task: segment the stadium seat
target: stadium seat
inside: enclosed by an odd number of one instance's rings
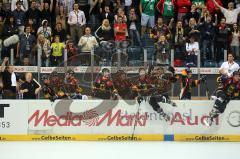
[[[140,60],[140,58],[143,54],[142,48],[138,47],[129,47],[127,51],[128,55],[128,60],[130,61],[134,60],[132,61],[136,60]]]
[[[146,47],[142,48],[147,50],[147,58],[148,60],[152,60],[153,57],[155,53],[155,50],[153,46],[149,47]]]
[[[204,61],[204,67],[217,67],[218,66],[216,62],[216,61],[211,60],[208,60]]]

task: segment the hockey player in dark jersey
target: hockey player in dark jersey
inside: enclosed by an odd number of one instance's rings
[[[106,68],[105,67],[102,71],[102,75],[98,78],[97,79],[94,84],[93,89],[93,96],[101,99],[116,99],[117,95],[116,97],[116,91],[113,86],[113,82],[110,75],[110,70]]]
[[[234,94],[240,90],[240,72],[236,71],[234,73],[233,71],[233,76],[231,77],[222,76],[221,83],[221,84],[217,90],[215,92],[215,100],[213,108],[209,114],[209,118],[207,118],[204,122],[207,126],[211,126],[214,119],[216,118],[225,111],[227,104],[234,98]]]
[[[55,93],[57,94],[59,100],[60,99],[67,98],[67,95],[65,93],[64,83],[62,78],[60,77],[56,71],[53,71],[51,74],[49,80],[50,78],[50,84],[52,87]]]
[[[54,86],[50,85],[50,81],[49,76],[45,75],[42,77],[43,85],[42,91],[43,93],[44,99],[48,99],[52,101],[56,100],[58,97],[52,87]]]
[[[131,99],[135,99],[136,95],[135,96],[132,90],[133,85],[129,79],[127,79],[127,77],[126,73],[122,70],[118,70],[116,74],[114,75],[113,82],[114,87],[116,90],[118,94],[122,99],[126,99],[130,100]]]
[[[191,100],[192,90],[193,87],[197,87],[200,83],[202,83],[206,82],[206,76],[202,76],[199,80],[194,80],[192,77],[192,72],[189,67],[185,69],[184,69],[181,74],[181,91],[179,96],[180,100]]]
[[[170,73],[172,75],[166,74],[165,69],[159,66],[154,66],[151,72],[151,82],[154,89],[150,97],[149,103],[153,108],[153,109],[161,115],[167,121],[171,120],[170,119],[170,116],[165,113],[161,107],[159,103],[167,103],[173,105],[171,106],[176,106],[176,104],[170,100],[169,96],[168,95],[170,89],[171,91],[171,83],[176,82],[177,80],[174,74],[174,72]],[[171,71],[173,71],[172,68]]]
[[[75,76],[74,74],[75,74],[73,70],[71,69],[69,69],[66,74],[65,77],[65,81],[64,81],[66,94],[69,98],[74,99],[82,99],[86,97],[88,96],[86,96],[81,94],[83,90],[79,85],[79,81],[78,80]]]

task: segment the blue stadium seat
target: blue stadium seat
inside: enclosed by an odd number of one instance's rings
[[[140,59],[143,54],[142,48],[138,47],[129,47],[127,51],[128,55],[128,59],[129,61],[140,60]]]
[[[153,57],[154,59],[153,55],[154,57],[155,51],[154,46],[149,47],[151,46],[147,47],[143,47],[145,48],[142,48],[147,50],[147,58],[148,60],[152,60]]]
[[[216,61],[211,60],[208,60],[204,61],[204,67],[217,67],[218,66],[216,62]]]

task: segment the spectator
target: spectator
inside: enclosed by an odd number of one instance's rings
[[[206,17],[206,21],[205,21],[202,23],[200,23],[200,33],[202,48],[201,52],[202,58],[200,59],[205,60],[213,60],[214,56],[214,51],[213,44],[214,46],[215,29],[216,23],[214,23],[213,24],[211,15],[209,15]],[[216,17],[215,19],[217,19]]]
[[[207,10],[209,11],[211,15],[213,15],[218,12],[220,11],[220,7],[219,9],[214,3],[213,0],[207,0],[206,3]],[[224,6],[222,4],[222,0],[217,0],[217,2],[220,6]]]
[[[58,0],[58,4],[57,4],[59,9],[60,9],[62,5],[64,12],[65,14],[66,12],[66,17],[68,17],[68,14],[73,10],[73,6],[75,2],[75,0]]]
[[[239,54],[239,50],[240,52],[239,47],[240,43],[239,42],[240,35],[240,31],[237,24],[233,24],[233,28],[231,41],[230,45],[231,47],[231,51],[235,56],[236,54],[236,58],[239,58],[240,57]]]
[[[232,53],[228,53],[228,61],[222,63],[221,68],[220,66],[219,72],[221,75],[225,75],[229,77],[231,77],[234,71],[238,71],[239,70],[239,66],[234,60],[234,55]]]
[[[25,17],[25,13],[22,9],[21,6],[22,6],[20,1],[16,2],[16,4],[17,8],[13,11],[13,15],[16,21],[16,25],[18,26],[19,34],[22,34],[24,31]]]
[[[196,5],[194,4],[192,4],[191,9],[191,11],[186,14],[184,20],[184,26],[189,24],[190,19],[193,18],[196,20],[194,21],[199,21],[200,15],[196,10]]]
[[[108,19],[104,19],[101,26],[95,31],[95,37],[100,41],[106,41],[113,40],[113,31],[112,27],[111,27]]]
[[[41,57],[42,65],[44,67],[49,67],[50,65],[50,60],[51,48],[51,44],[49,40],[45,38],[41,33],[39,36],[38,34],[37,44],[35,48],[35,54],[36,54],[40,53],[38,52],[40,49],[41,53]]]
[[[125,0],[124,4],[124,8],[126,15],[130,15],[129,14],[132,4],[132,0]]]
[[[79,46],[81,47],[81,51],[84,52],[91,52],[91,51],[93,48],[98,46],[98,43],[95,37],[91,35],[91,29],[88,27],[86,27],[85,30],[85,35],[80,38],[78,45]]]
[[[23,62],[22,60],[21,66],[31,66],[30,59],[28,57],[24,57]]]
[[[15,54],[16,56],[17,45],[16,45],[18,42],[18,36],[17,36],[18,32],[18,28],[15,22],[15,20],[13,16],[9,16],[11,17],[7,18],[3,28],[4,29],[3,32],[3,40],[11,41],[13,40],[6,40],[8,39],[14,37],[12,36],[17,37],[17,38],[16,43],[9,42],[7,43],[3,41],[5,43],[3,43],[4,45],[2,53],[2,57],[10,57],[10,50],[13,48],[15,50]]]
[[[128,19],[129,19],[129,32],[132,44],[132,45],[136,44],[134,42],[136,41],[138,46],[141,46],[141,42],[140,35],[137,29],[137,26],[138,18],[134,8],[131,8],[130,11]],[[135,39],[137,40],[134,40]]]
[[[68,40],[67,42],[66,49],[67,49],[68,63],[69,66],[73,66],[76,65],[77,61],[77,58],[73,56],[76,56],[78,52],[78,50],[76,46],[75,46],[73,41],[72,40]]]
[[[108,19],[112,27],[114,22],[114,17],[112,13],[110,11],[109,6],[105,6],[104,8],[104,12],[101,13],[100,17],[101,23],[104,19]]]
[[[46,20],[50,23],[48,24],[51,24],[51,13],[49,5],[49,3],[43,3],[43,9],[41,11],[41,21]]]
[[[59,11],[56,17],[56,24],[59,23],[61,23],[63,29],[66,30],[67,29],[66,24],[66,18],[67,16],[64,10],[64,7],[63,6],[59,6]]]
[[[6,21],[5,20],[7,17],[7,12],[3,6],[3,2],[1,0],[0,3],[0,19],[1,17],[2,21]]]
[[[176,1],[174,0],[160,0],[157,5],[158,6],[156,6],[158,10],[162,16],[165,24],[168,24],[170,21],[170,19],[174,18],[177,5],[176,7]]]
[[[230,28],[229,27],[228,28],[226,24],[226,20],[225,18],[221,18],[220,24],[217,27],[216,31],[215,46],[215,51],[216,55],[215,55],[217,62],[219,62],[224,59],[224,50],[227,50],[228,46],[228,36],[230,32]]]
[[[182,21],[178,21],[176,25],[176,27],[172,28],[171,32],[173,36],[172,35],[172,39],[175,49],[175,56],[174,54],[175,59],[178,59],[185,60],[185,44],[186,38],[184,37],[185,33],[184,35],[184,30],[183,26]]]
[[[25,12],[28,10],[28,0],[11,0],[11,11],[13,11],[19,7],[16,5],[20,5],[21,10]]]
[[[51,39],[52,31],[51,27],[48,25],[48,21],[47,20],[43,20],[42,22],[42,26],[38,28],[37,34],[39,35],[40,34],[44,35],[44,37],[50,40]]]
[[[3,47],[2,48],[3,44],[2,46],[3,38],[4,24],[2,17],[0,17],[0,60],[1,62],[2,49]]]
[[[119,9],[120,8],[124,8],[124,5],[122,0],[115,0],[114,4],[114,8],[113,11],[116,15]]]
[[[188,13],[190,11],[191,5],[191,1],[189,0],[177,0],[176,5],[177,5],[178,13],[178,20],[183,20],[183,16],[184,18],[187,12]]]
[[[75,36],[77,36],[77,39],[80,39],[83,33],[83,29],[86,23],[86,20],[84,12],[78,9],[78,7],[79,7],[77,3],[75,3],[74,6],[74,10],[69,13],[68,23],[70,26],[70,30],[71,36],[74,41],[74,43],[77,43],[77,41]]]
[[[65,43],[66,39],[66,32],[62,27],[62,23],[58,22],[56,25],[55,30],[53,32],[53,36],[54,38],[57,34],[60,38],[60,42],[61,42]]]
[[[8,59],[9,58],[5,57],[2,64],[1,69],[2,78],[3,88],[3,99],[16,99],[16,95],[17,81],[16,74],[14,72],[14,66],[10,65],[7,65],[8,61]]]
[[[23,95],[23,99],[35,99],[37,98],[37,94],[40,92],[41,88],[41,86],[33,80],[32,73],[26,73],[25,76],[25,81],[22,85],[21,83],[20,93],[24,94]]]
[[[233,2],[229,2],[228,5],[228,9],[224,8],[218,4],[215,0],[213,0],[213,1],[218,8],[220,8],[221,11],[224,15],[226,19],[226,24],[231,25],[235,24],[236,23],[237,23],[238,14],[240,13],[240,8],[238,8],[234,9],[234,4]]]
[[[99,25],[99,18],[101,6],[101,0],[89,0],[90,6],[89,14],[90,16],[89,24],[90,24],[93,30],[96,30]]]
[[[200,33],[199,28],[197,24],[195,19],[193,18],[192,17],[189,21],[189,25],[186,27],[185,28],[185,32],[184,30],[185,36],[185,37],[190,38],[188,37],[195,36],[198,40]]]
[[[126,23],[123,23],[123,17],[119,16],[118,17],[117,21],[114,25],[114,32],[115,36],[114,34],[115,40],[117,42],[126,40],[127,32],[127,27]]]
[[[33,20],[30,16],[26,25],[30,26],[31,30],[31,34],[35,36],[36,38],[37,32],[38,27],[36,25],[35,26]]]
[[[114,17],[114,21],[117,22],[117,20],[118,16],[124,17],[123,18],[123,23],[126,23],[127,21],[127,17],[124,12],[123,8],[118,8],[118,12],[117,13]]]
[[[54,38],[54,42],[51,45],[52,51],[51,58],[52,56],[51,61],[52,66],[59,66],[63,60],[63,55],[62,57],[64,50],[65,46],[63,42],[62,44],[60,41],[60,37],[59,36],[55,36]]]
[[[30,26],[26,26],[25,33],[20,35],[19,38],[19,42],[17,48],[17,53],[16,57],[19,57],[20,59],[20,61],[21,63],[24,57],[29,57],[32,61],[33,63],[31,64],[35,65],[35,61],[32,51],[34,50],[32,50],[35,44],[36,44],[36,40],[35,36],[31,34],[31,30]]]
[[[33,23],[32,25],[36,27],[37,28],[38,28],[40,24],[41,12],[37,7],[37,5],[36,0],[32,0],[31,5],[31,6],[26,12],[26,17],[27,21],[31,18],[33,22]]]
[[[152,35],[155,40],[158,41],[160,36],[163,35],[168,39],[170,39],[171,34],[170,36],[169,26],[168,26],[163,22],[163,18],[162,17],[158,17],[157,22],[157,24],[153,27],[152,32],[153,35]]]
[[[165,64],[169,64],[170,60],[169,62],[170,54],[170,46],[166,39],[164,35],[161,35],[158,42],[154,44],[155,49],[156,53],[156,63]]]
[[[89,14],[86,13],[89,13],[89,0],[74,0],[78,3],[80,10],[82,10],[84,12],[87,20],[89,19]]]
[[[148,33],[152,32],[151,31],[151,28],[153,28],[155,24],[155,8],[157,0],[141,0],[140,6],[139,8],[141,16],[141,27],[142,25],[141,32],[141,37],[142,35],[142,38],[145,33],[147,29],[148,26]]]
[[[106,5],[107,7],[108,5],[110,12],[113,12],[114,8],[114,5],[113,0],[102,0],[101,3],[100,13],[103,13],[105,9]]]
[[[197,67],[197,56],[200,52],[199,47],[199,43],[196,41],[194,36],[191,36],[188,43],[186,43],[187,59],[187,63],[193,63],[195,67],[196,65]]]

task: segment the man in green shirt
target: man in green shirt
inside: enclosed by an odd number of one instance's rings
[[[141,20],[141,27],[142,25],[141,31],[141,35],[143,36],[147,29],[148,28],[149,28],[148,32],[150,33],[151,27],[152,29],[155,25],[155,10],[156,4],[158,0],[141,0],[140,6],[139,7],[141,15],[142,15]]]

